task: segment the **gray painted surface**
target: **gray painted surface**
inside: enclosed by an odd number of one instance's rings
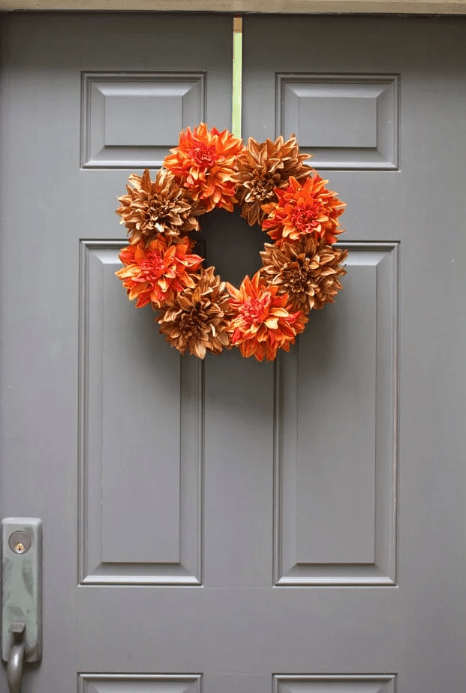
[[[243,360],[235,350],[201,363],[170,350],[153,324],[150,310],[135,311],[114,275],[124,234],[113,211],[132,165],[156,162],[174,142],[174,121],[195,124],[201,112],[211,126],[228,127],[231,110],[231,18],[213,16],[111,15],[25,16],[2,17],[2,74],[0,108],[0,169],[1,487],[2,515],[33,515],[44,520],[44,641],[42,666],[27,675],[27,690],[91,693],[393,693],[461,691],[465,688],[466,476],[460,433],[466,411],[463,357],[466,349],[463,261],[466,251],[464,181],[466,153],[466,52],[463,20],[245,17],[244,25],[244,133],[264,139],[292,123],[303,147],[313,150],[347,205],[343,242],[350,250],[345,288],[336,304],[313,316],[298,346],[275,365]],[[237,281],[257,263],[258,235],[235,216],[218,213],[202,222],[208,257],[227,279]],[[162,119],[150,142],[150,108]],[[328,124],[309,122],[315,109]]]

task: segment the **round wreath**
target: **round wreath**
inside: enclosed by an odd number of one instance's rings
[[[341,288],[340,277],[347,273],[342,265],[348,252],[333,246],[342,230],[339,220],[345,206],[314,169],[304,162],[310,155],[300,153],[295,136],[259,143],[251,137],[246,145],[227,130],[220,132],[203,124],[181,132],[178,146],[171,150],[153,182],[147,168],[141,176],[130,174],[126,194],[118,198],[120,205],[116,211],[127,228],[129,243],[119,255],[124,267],[116,273],[138,309],[150,303],[157,312],[156,321],[169,344],[203,359],[207,351],[217,354],[224,348],[238,347],[244,357],[273,361],[279,349],[288,350],[298,334],[303,331],[311,309],[319,309],[332,301]],[[259,224],[274,242],[265,244],[261,253],[262,267],[251,279],[246,275],[238,289],[215,274],[215,267],[202,268],[203,257],[192,253],[195,242],[189,234],[199,230],[199,216],[219,207],[232,212],[237,203],[248,225]]]

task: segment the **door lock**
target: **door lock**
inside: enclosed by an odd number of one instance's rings
[[[29,533],[22,531],[16,531],[11,534],[8,542],[11,550],[18,554],[21,554],[27,552],[31,546],[31,537]]]
[[[42,521],[35,518],[7,518],[2,521],[3,550],[2,571],[2,658],[7,664],[7,680],[10,693],[20,693],[23,668],[23,663],[37,662],[41,659],[42,641]]]

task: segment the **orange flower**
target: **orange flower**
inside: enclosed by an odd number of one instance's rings
[[[216,207],[220,207],[232,212],[236,201],[234,196],[236,184],[233,179],[236,157],[244,148],[241,139],[236,138],[227,130],[220,132],[215,128],[209,131],[206,124],[202,123],[191,132],[189,127],[180,134],[178,147],[170,150],[172,154],[167,156],[164,161],[164,167],[172,171],[180,186],[187,188],[193,200],[197,201],[204,212],[210,211]]]
[[[251,280],[246,276],[239,290],[227,282],[226,286],[231,296],[230,304],[235,313],[231,323],[230,329],[232,333],[231,344],[239,346],[241,353],[244,357],[254,356],[259,362],[265,358],[270,361],[275,360],[279,348],[289,351],[290,344],[294,343],[296,335],[303,331],[308,318],[300,311],[293,312],[287,293],[278,295],[278,287],[268,285],[258,271]]]
[[[146,247],[143,242],[123,248],[118,257],[125,266],[115,274],[122,280],[130,300],[137,298],[136,307],[140,308],[152,302],[157,309],[162,302],[172,298],[177,292],[194,285],[190,274],[196,271],[203,259],[197,255],[189,254],[192,244],[192,240],[186,237],[180,243],[170,244],[163,236],[159,236]]]
[[[267,232],[272,239],[277,240],[286,239],[294,241],[298,241],[311,234],[317,241],[325,238],[325,243],[330,244],[336,242],[336,234],[343,232],[339,227],[338,218],[343,212],[346,205],[337,198],[335,193],[329,190],[325,186],[327,182],[316,173],[311,177],[307,178],[303,184],[291,176],[287,189],[275,189],[278,201],[263,205],[262,209],[269,215],[262,223],[262,229]]]

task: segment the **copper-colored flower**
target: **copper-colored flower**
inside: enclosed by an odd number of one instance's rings
[[[167,300],[186,287],[194,286],[192,275],[198,268],[203,259],[196,255],[188,253],[193,242],[187,237],[178,243],[172,243],[163,236],[158,236],[145,247],[143,242],[123,248],[119,255],[120,259],[125,266],[115,274],[122,280],[130,300],[137,299],[136,307],[142,307],[151,302],[158,308],[162,302]]]
[[[186,288],[161,307],[160,311],[156,319],[160,326],[160,332],[165,334],[167,342],[176,348],[183,354],[186,349],[192,354],[203,359],[208,351],[218,355],[223,348],[230,346],[230,339],[227,330],[230,316],[229,297],[225,289],[225,284],[214,273],[214,267],[206,269],[201,269],[200,273],[194,277],[193,285]]]
[[[168,237],[178,237],[181,233],[199,229],[198,221],[193,215],[193,202],[188,199],[184,190],[180,187],[172,174],[161,168],[154,182],[151,181],[150,173],[147,168],[141,177],[133,173],[128,178],[127,194],[118,198],[121,205],[115,212],[121,216],[121,222],[126,225],[130,243],[135,244],[140,242],[149,243],[157,234],[162,233]]]
[[[275,359],[279,348],[289,352],[290,344],[294,343],[297,334],[303,331],[308,318],[300,311],[293,311],[287,294],[278,294],[278,287],[267,284],[257,272],[251,280],[246,276],[239,290],[227,283],[227,288],[232,297],[230,302],[234,315],[230,328],[232,335],[231,341],[233,345],[238,345],[242,355],[246,357],[254,356],[259,361],[266,359],[271,361]]]
[[[251,226],[257,223],[261,223],[266,213],[262,209],[263,204],[276,201],[275,189],[288,186],[290,175],[299,181],[309,175],[313,168],[302,162],[311,156],[307,154],[300,154],[295,135],[285,141],[281,135],[274,142],[268,138],[264,143],[258,143],[254,138],[249,138],[248,144],[237,160],[237,173],[234,178],[239,184],[236,192],[241,209],[241,215]]]
[[[296,241],[307,235],[311,235],[317,239],[323,239],[327,244],[335,243],[337,234],[342,232],[338,218],[343,212],[346,205],[336,197],[336,194],[325,187],[327,181],[323,179],[315,172],[312,177],[306,178],[303,183],[291,176],[287,189],[276,189],[278,201],[263,205],[264,212],[268,215],[262,223],[262,229],[268,233],[273,240],[285,239]]]
[[[208,130],[206,124],[202,123],[192,131],[188,128],[180,134],[179,143],[164,160],[164,166],[174,174],[178,183],[187,189],[192,197],[199,205],[203,212],[207,212],[217,207],[225,208],[229,211],[233,211],[235,200],[235,190],[236,184],[233,179],[236,159],[243,148],[241,139],[236,138],[227,130],[220,132],[215,128]]]
[[[321,242],[311,237],[305,237],[301,242],[293,243],[284,241],[278,246],[265,243],[265,250],[261,252],[263,263],[262,274],[272,285],[277,287],[280,293],[287,293],[294,310],[300,310],[306,314],[312,309],[321,309],[325,303],[333,303],[336,295],[342,286],[339,278],[345,275],[346,271],[342,264],[349,252]]]

